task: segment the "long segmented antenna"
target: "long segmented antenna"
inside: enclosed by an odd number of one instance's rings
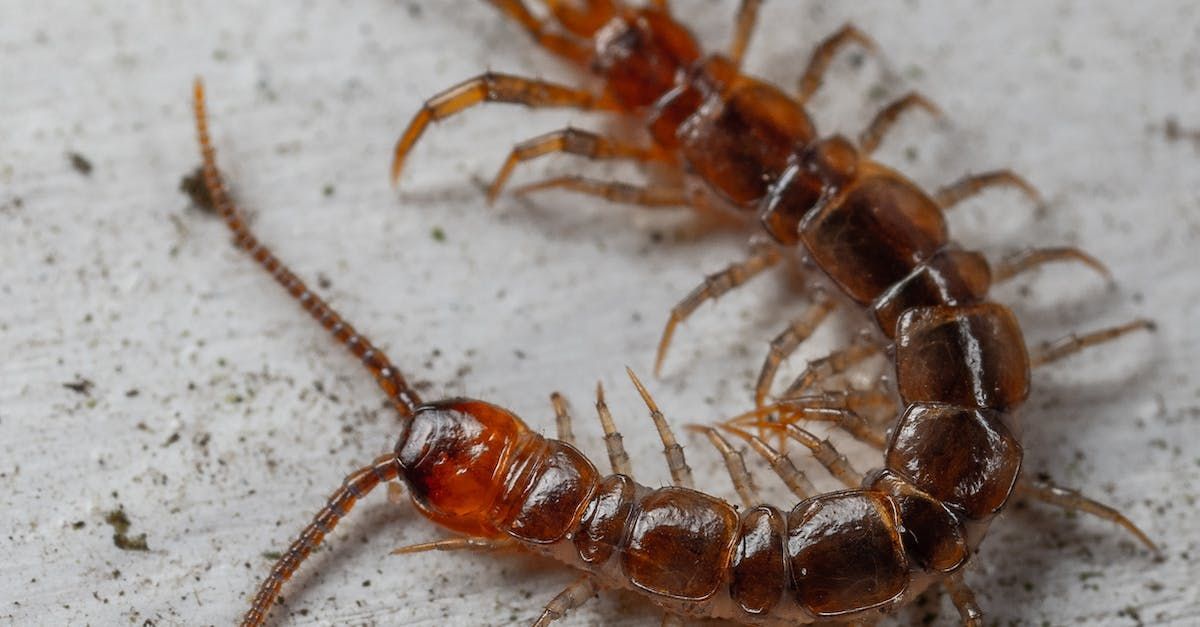
[[[235,244],[245,250],[324,328],[328,331],[356,357],[374,377],[397,411],[404,417],[411,417],[414,408],[421,403],[420,397],[408,384],[404,377],[383,352],[375,346],[320,297],[311,291],[306,284],[253,235],[239,209],[229,198],[215,161],[215,151],[211,144],[208,128],[203,81],[196,77],[193,88],[193,101],[196,129],[203,162],[202,170],[205,184],[214,207],[234,235]]]

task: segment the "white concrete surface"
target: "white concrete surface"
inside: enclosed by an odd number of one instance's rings
[[[345,472],[391,447],[396,425],[370,381],[230,241],[219,222],[192,208],[176,187],[197,160],[187,103],[193,74],[208,79],[220,159],[263,239],[325,292],[432,396],[470,393],[511,407],[547,431],[552,425],[546,395],[558,389],[574,400],[586,452],[603,455],[588,403],[597,378],[606,383],[644,483],[667,480],[650,427],[621,371],[626,363],[648,376],[654,342],[670,305],[701,278],[743,251],[743,232],[696,234],[691,216],[655,216],[558,195],[485,207],[478,181],[490,177],[513,142],[566,124],[602,128],[595,116],[491,107],[434,128],[418,148],[398,195],[385,178],[391,143],[425,96],[486,68],[572,80],[576,77],[479,2],[133,2],[0,0],[0,455],[0,622],[16,624],[228,624],[240,614],[260,576]],[[1200,333],[1200,4],[1073,1],[850,3],[806,0],[768,3],[748,66],[775,81],[791,84],[815,40],[851,19],[879,40],[887,63],[842,55],[813,105],[821,128],[855,131],[885,97],[916,87],[946,108],[948,125],[910,117],[881,155],[930,187],[972,171],[1010,165],[1031,178],[1050,198],[1050,211],[1037,213],[1013,193],[991,193],[952,215],[957,238],[995,254],[1032,244],[1077,243],[1111,264],[1118,289],[1075,267],[1050,268],[998,290],[1037,341],[1146,315],[1160,322],[1160,332],[1122,340],[1039,372],[1028,410],[1027,470],[1048,473],[1120,507],[1162,543],[1166,560],[1156,561],[1110,525],[1036,506],[1016,508],[997,524],[967,576],[995,625],[1192,625],[1200,621],[1200,507],[1200,380],[1195,376]],[[526,625],[572,574],[553,564],[512,555],[387,555],[392,547],[440,536],[432,525],[378,493],[360,506],[286,592],[281,624]],[[744,408],[767,341],[801,307],[784,278],[772,276],[702,311],[681,331],[664,377],[649,384],[675,423],[715,420]],[[606,594],[563,624],[657,625],[654,611],[632,595]],[[710,47],[726,45],[734,0],[675,3]],[[708,489],[733,497],[717,459],[704,443],[688,436],[690,459]],[[105,516],[122,508],[147,551],[120,550]],[[637,177],[637,171],[560,159],[530,169]],[[904,618],[955,624],[948,602],[934,599]],[[878,462],[870,452],[847,444],[861,468]],[[88,176],[71,167],[69,152],[91,161]],[[816,340],[810,357],[838,340],[831,331]]]

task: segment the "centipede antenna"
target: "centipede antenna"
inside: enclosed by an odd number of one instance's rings
[[[604,439],[611,466],[614,473],[624,475],[632,478],[632,471],[629,457],[623,445],[623,436],[616,430],[614,422],[605,400],[602,384],[598,380],[596,388],[596,410],[605,435]]]
[[[253,235],[240,210],[229,198],[216,163],[215,150],[212,146],[208,129],[204,85],[198,76],[193,85],[193,103],[196,129],[203,162],[202,170],[205,184],[214,207],[233,234],[235,244],[245,250],[325,329],[354,355],[372,375],[397,411],[404,417],[411,417],[414,408],[422,402],[419,395],[410,387],[402,374],[391,362],[384,352],[376,347],[318,295],[311,291],[297,275]]]
[[[693,488],[694,484],[691,470],[686,462],[683,449],[678,443],[668,423],[648,392],[634,373],[631,368],[626,367],[627,373],[649,410],[664,447],[664,452],[673,481],[674,485],[682,487]]]

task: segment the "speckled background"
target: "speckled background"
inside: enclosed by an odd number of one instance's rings
[[[651,428],[622,372],[626,363],[648,376],[653,347],[669,307],[702,277],[744,253],[745,232],[700,229],[690,214],[652,214],[561,195],[484,204],[481,189],[513,142],[571,123],[605,129],[606,122],[587,114],[487,107],[431,130],[415,153],[399,193],[385,179],[391,144],[424,97],[487,68],[575,81],[576,73],[541,52],[481,2],[332,2],[0,2],[0,505],[0,622],[23,624],[229,624],[271,562],[346,472],[392,446],[396,425],[371,382],[262,272],[233,248],[220,222],[190,206],[178,183],[198,163],[187,102],[192,75],[207,77],[221,162],[262,237],[394,357],[429,396],[471,394],[511,407],[545,430],[552,424],[547,395],[559,389],[574,401],[585,452],[603,456],[589,401],[596,379],[604,380],[642,481],[655,486],[668,480]],[[997,525],[967,574],[992,625],[1193,624],[1200,620],[1200,445],[1200,306],[1200,5],[1190,1],[838,2],[768,2],[748,68],[784,85],[793,84],[814,41],[851,19],[876,38],[886,56],[840,55],[812,108],[821,128],[853,132],[887,99],[915,87],[946,109],[942,124],[914,114],[890,138],[879,156],[931,188],[971,172],[1011,165],[1045,191],[1050,208],[1038,212],[1010,191],[989,193],[952,214],[955,237],[996,256],[1025,245],[1080,244],[1111,265],[1117,289],[1079,268],[1051,267],[999,289],[1034,342],[1146,315],[1160,322],[1159,333],[1127,338],[1038,372],[1027,413],[1027,470],[1051,475],[1121,508],[1163,544],[1165,559],[1157,561],[1108,524],[1033,505],[1013,508]],[[515,555],[433,554],[391,557],[389,548],[439,537],[438,529],[379,493],[361,505],[285,593],[286,624],[526,625],[572,574],[554,564]],[[744,409],[767,340],[804,307],[786,273],[777,272],[706,308],[681,330],[663,378],[647,382],[674,423],[711,421]],[[632,594],[604,594],[563,624],[657,625],[656,612]],[[736,1],[674,2],[710,47],[726,46]],[[702,485],[721,496],[734,496],[715,453],[689,434],[684,442]],[[560,158],[539,163],[516,177],[579,170],[637,181],[639,171]],[[902,619],[954,625],[948,601],[932,599]],[[839,342],[850,321],[824,330],[786,372]],[[878,455],[850,443],[844,446],[861,469],[876,464]],[[783,492],[759,467],[760,481],[782,506]]]

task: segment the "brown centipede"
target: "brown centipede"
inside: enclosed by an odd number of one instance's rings
[[[801,500],[788,512],[757,503],[741,456],[716,429],[703,429],[722,452],[745,506],[741,513],[731,504],[691,488],[691,472],[666,420],[640,382],[630,374],[660,433],[674,485],[654,490],[636,483],[601,394],[597,401],[614,475],[603,476],[566,440],[540,437],[509,411],[483,401],[459,398],[423,403],[389,359],[317,295],[254,236],[223,188],[208,134],[203,89],[197,81],[194,100],[205,182],[212,201],[236,240],[316,320],[365,365],[405,421],[395,450],[350,475],[282,556],[258,590],[242,624],[261,625],[285,582],[363,495],[383,482],[401,481],[421,514],[461,536],[399,550],[519,548],[559,559],[584,574],[549,602],[535,624],[546,625],[607,587],[624,588],[644,596],[674,616],[726,618],[747,625],[869,620],[906,602],[935,582],[946,586],[968,622],[978,625],[979,613],[958,572],[1016,485],[1034,496],[1108,517],[1150,541],[1120,514],[1074,494],[1019,481],[1020,449],[1008,411],[1023,399],[1029,379],[1024,344],[1008,311],[992,303],[912,309],[903,315],[897,347],[901,392],[910,405],[888,445],[887,466],[863,478],[832,447],[791,423],[777,428],[807,447],[848,489],[815,496],[788,457],[729,422],[726,427],[750,441]],[[962,369],[947,369],[930,346],[958,345]],[[1057,352],[1063,355],[1094,340],[1066,344]],[[556,402],[561,426],[571,422]]]
[[[826,70],[837,53],[852,43],[876,53],[874,40],[850,23],[818,43],[802,74],[796,96],[741,71],[742,60],[758,18],[761,0],[742,0],[729,55],[703,53],[694,35],[671,15],[665,0],[634,9],[614,0],[546,1],[553,22],[537,19],[522,0],[488,0],[550,52],[587,69],[603,81],[599,93],[540,80],[488,72],[447,89],[427,100],[396,141],[390,175],[397,182],[411,151],[429,124],[486,102],[516,103],[535,108],[561,107],[617,113],[640,120],[650,139],[649,146],[570,127],[535,137],[514,147],[489,186],[488,200],[496,199],[518,164],[557,152],[597,159],[666,164],[703,182],[702,189],[657,185],[641,187],[575,176],[558,177],[520,187],[518,194],[557,188],[645,208],[677,207],[724,210],[738,216],[755,215],[770,241],[755,241],[748,257],[707,278],[672,309],[659,343],[654,372],[660,373],[676,328],[703,304],[724,294],[786,260],[784,251],[799,247],[852,303],[870,309],[886,339],[893,339],[899,314],[909,305],[942,303],[930,282],[970,265],[973,275],[957,286],[961,298],[982,298],[990,286],[1036,266],[1055,261],[1078,261],[1107,276],[1105,266],[1078,248],[1060,247],[1022,251],[991,271],[977,254],[948,249],[943,211],[993,186],[1014,187],[1040,206],[1042,197],[1032,185],[1008,169],[967,176],[928,196],[899,173],[869,158],[904,113],[918,109],[939,117],[942,112],[925,96],[913,91],[884,106],[853,142],[839,135],[820,137],[804,105],[823,83]],[[792,321],[772,342],[756,383],[755,402],[762,407],[770,392],[778,367],[834,308],[836,301],[820,296],[807,313]],[[841,369],[874,354],[879,343],[858,344],[813,365]],[[930,264],[884,307],[874,301],[888,288],[899,285],[921,262]],[[794,397],[812,388],[815,373],[810,370],[798,377],[779,398]],[[889,234],[888,215],[905,215],[907,234]],[[883,239],[893,235],[906,238],[905,245],[885,253],[868,251],[889,246]],[[860,231],[880,237],[853,242]]]

